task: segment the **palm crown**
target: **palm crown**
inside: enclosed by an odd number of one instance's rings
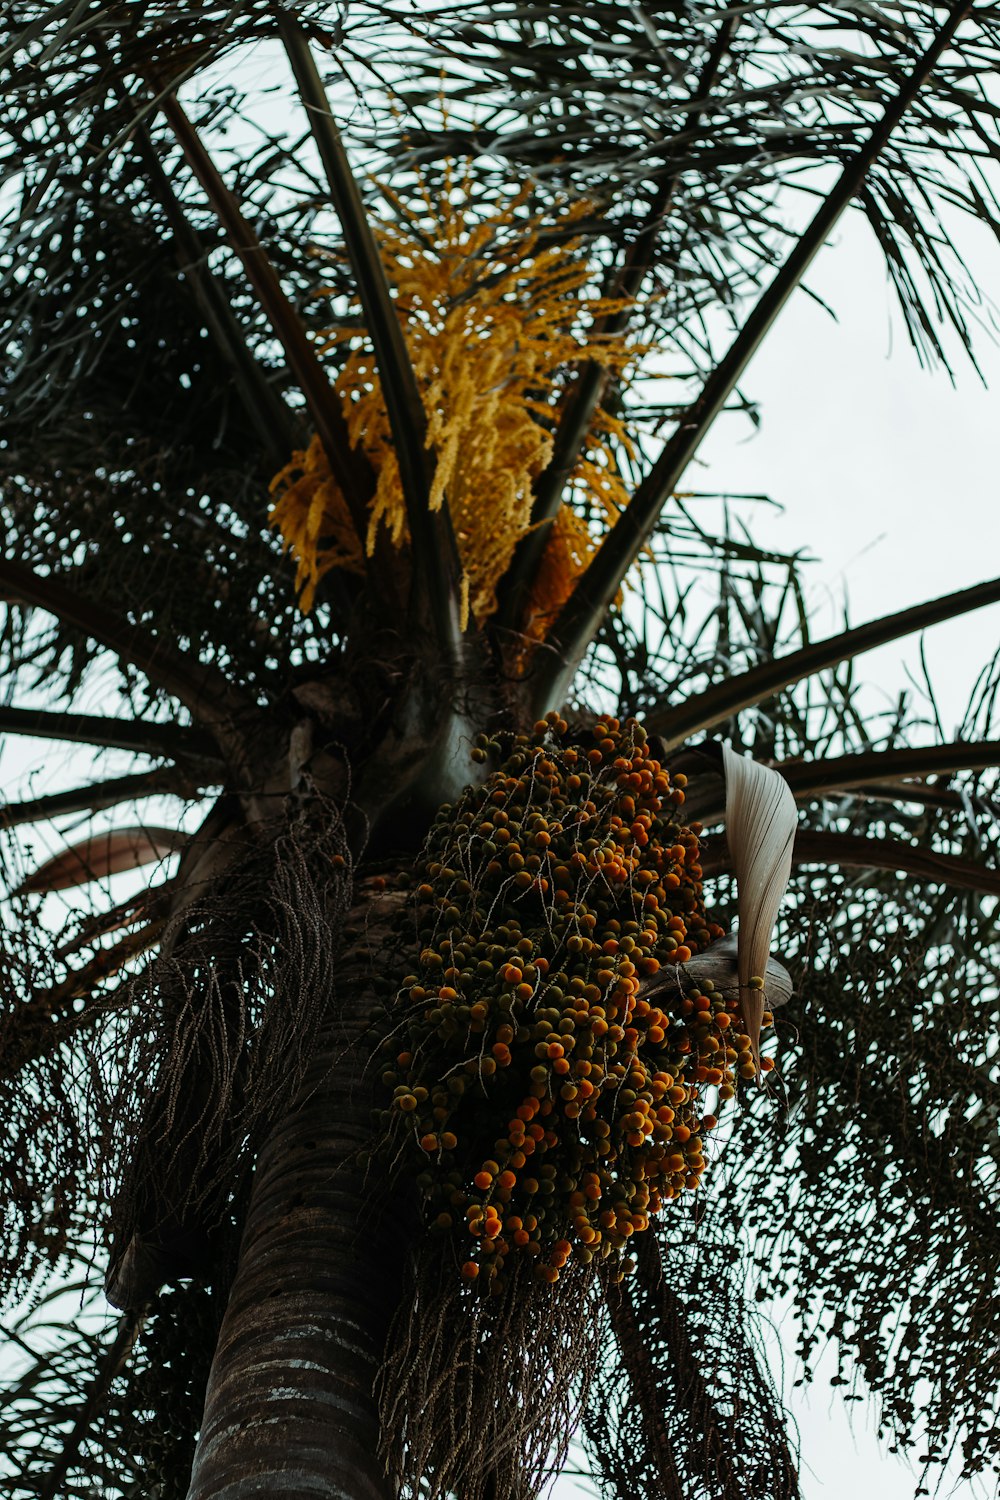
[[[798,559],[707,528],[681,477],[839,215],[852,203],[875,231],[918,353],[943,358],[943,323],[970,349],[977,297],[947,234],[958,210],[1000,228],[992,195],[998,14],[992,5],[818,10],[787,4],[648,13],[640,7],[22,4],[3,53],[9,97],[0,731],[106,747],[135,758],[122,775],[7,805],[12,897],[1,955],[4,1265],[18,1294],[96,1231],[124,1311],[117,1338],[103,1354],[67,1330],[57,1370],[36,1348],[7,1418],[11,1445],[79,1381],[77,1421],[24,1446],[18,1494],[92,1493],[114,1455],[113,1493],[184,1493],[226,1290],[259,1286],[248,1249],[266,1231],[265,1184],[301,1155],[296,1120],[366,1089],[376,1037],[416,1027],[387,1082],[440,1152],[433,1079],[418,1098],[430,964],[452,962],[439,1000],[480,1006],[501,1073],[531,1025],[509,1008],[562,951],[522,902],[560,890],[597,933],[619,984],[676,955],[683,966],[735,911],[729,873],[747,855],[711,735],[781,769],[796,803],[795,867],[776,946],[797,988],[778,1045],[778,1084],[752,1087],[757,1051],[743,998],[726,1009],[710,985],[670,1012],[643,998],[650,1046],[694,1044],[702,1076],[666,1104],[651,1064],[631,1094],[670,1114],[674,1177],[633,1178],[634,1276],[583,1273],[599,1260],[577,1202],[579,1239],[531,1283],[503,1266],[507,1249],[464,1251],[508,1289],[494,1312],[427,1250],[419,1209],[400,1188],[408,1271],[352,1149],[356,1209],[370,1200],[376,1260],[409,1310],[389,1331],[378,1439],[318,1469],[338,1493],[534,1494],[578,1410],[597,1476],[610,1495],[787,1496],[798,1491],[776,1396],[755,1351],[748,1281],[795,1302],[801,1353],[832,1339],[879,1398],[885,1430],[925,1434],[930,1462],[960,1446],[972,1475],[996,1465],[995,663],[985,669],[959,742],[926,744],[905,703],[885,722],[864,721],[849,664],[865,649],[1000,598],[995,581],[814,642],[801,603]],[[563,866],[540,819],[489,823],[492,876],[521,915],[498,943],[440,874],[493,793],[535,806],[518,788],[532,766],[547,799],[582,800],[578,724],[598,722],[594,782],[619,812]],[[229,79],[251,43],[282,69],[280,127]],[[740,1094],[702,1196],[697,1088]],[[574,874],[646,889],[652,927],[590,908]],[[178,851],[176,871],[114,905],[94,882]],[[561,1041],[547,1048],[533,1095],[587,1110],[579,1081],[560,1083]],[[191,1495],[208,1494],[239,1455],[202,1436]],[[47,824],[68,847],[34,868],[17,831]],[[58,888],[87,897],[57,933],[36,898]],[[514,971],[494,1015],[489,937]],[[545,1241],[523,1211],[485,1238]],[[152,796],[166,812],[129,825],[116,810]],[[703,621],[693,615],[692,580],[719,582]],[[109,685],[120,711],[83,712],[95,684]],[[115,808],[81,843],[66,820]],[[483,1424],[476,1442],[452,1431],[460,1408]]]

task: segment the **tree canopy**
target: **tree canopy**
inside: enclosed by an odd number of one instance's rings
[[[675,777],[678,887],[691,878],[688,961],[738,912],[717,738],[782,771],[798,809],[791,881],[773,946],[795,985],[765,1050],[773,1082],[758,1089],[756,1052],[733,1087],[707,1175],[635,1240],[635,1276],[602,1288],[610,1354],[566,1371],[561,1411],[582,1403],[581,1431],[606,1494],[719,1498],[797,1494],[792,1452],[757,1348],[754,1303],[791,1299],[804,1366],[832,1339],[842,1381],[874,1392],[883,1434],[931,1468],[958,1453],[966,1477],[997,1470],[997,1341],[997,659],[987,660],[956,742],[932,734],[908,699],[873,719],[860,700],[854,660],[868,649],[1000,599],[997,579],[815,641],[804,601],[801,560],[754,544],[751,497],[688,494],[681,480],[716,415],[753,402],[745,371],[843,211],[862,212],[879,243],[917,357],[932,365],[974,353],[986,277],[956,248],[963,214],[997,231],[999,9],[991,4],[501,5],[118,3],[15,4],[3,37],[3,426],[0,438],[0,733],[105,749],[112,776],[10,800],[1,809],[8,877],[0,961],[0,1198],[10,1299],[35,1298],[7,1327],[25,1359],[2,1420],[16,1495],[183,1494],[255,1163],[316,1060],[359,890],[432,868],[434,841],[463,837],[486,778],[553,756],[551,778],[572,777],[582,724]],[[184,1231],[149,1255],[194,1255],[188,1213],[228,1236],[208,1277],[176,1258],[103,1346],[89,1324],[62,1317],[50,1351],[42,1288],[60,1271],[88,1287],[152,1221],[152,1182]],[[405,1493],[447,1494],[450,1460],[430,1454]],[[176,857],[148,885],[112,892],[111,875]],[[59,852],[40,864],[29,840],[36,826]],[[390,1018],[404,967],[381,995]]]

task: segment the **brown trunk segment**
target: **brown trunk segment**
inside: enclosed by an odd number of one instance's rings
[[[370,992],[363,978],[380,946],[374,925],[351,960],[346,953],[336,1019],[331,1022],[294,1105],[272,1131],[259,1157],[237,1270],[212,1367],[188,1500],[242,1500],[248,1496],[323,1497],[339,1500],[388,1500],[390,1490],[377,1455],[380,1428],[372,1388],[382,1357],[387,1326],[399,1295],[399,1255],[385,1217],[384,1170],[365,1171],[356,1158],[371,1143]]]

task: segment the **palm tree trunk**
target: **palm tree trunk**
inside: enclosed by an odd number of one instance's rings
[[[401,1236],[390,1233],[384,1170],[366,1172],[356,1157],[371,1141],[372,1079],[365,1066],[371,1054],[368,1015],[373,999],[360,969],[370,974],[381,944],[368,907],[367,941],[341,963],[335,1020],[331,1022],[294,1105],[272,1131],[259,1157],[237,1269],[212,1368],[188,1500],[242,1500],[249,1496],[330,1497],[339,1500],[388,1500],[390,1489],[377,1456],[379,1429],[372,1385],[382,1357],[388,1322],[398,1303]]]

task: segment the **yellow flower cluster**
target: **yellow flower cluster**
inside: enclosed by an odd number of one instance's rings
[[[481,625],[497,607],[496,591],[518,542],[530,527],[533,486],[551,458],[555,428],[575,364],[585,356],[625,379],[639,350],[622,336],[594,334],[592,326],[622,304],[592,295],[593,268],[571,227],[593,209],[585,202],[566,207],[547,235],[540,215],[530,213],[528,187],[488,212],[473,206],[469,178],[457,185],[449,172],[440,198],[434,200],[424,186],[425,222],[387,192],[399,217],[376,224],[375,232],[424,405],[434,465],[430,504],[436,510],[446,497],[463,566],[472,616]],[[301,608],[311,609],[317,582],[332,568],[364,571],[363,549],[318,437],[273,479],[271,520],[297,561]],[[583,504],[561,507],[531,605],[529,632],[541,634],[572,588],[596,544],[585,516],[611,520],[628,498],[615,459],[616,446],[630,447],[622,422],[600,410],[570,482]],[[324,348],[347,348],[335,383],[353,444],[366,454],[378,479],[363,548],[371,555],[380,526],[400,548],[408,542],[404,500],[380,380],[369,343],[355,323],[329,331]]]

